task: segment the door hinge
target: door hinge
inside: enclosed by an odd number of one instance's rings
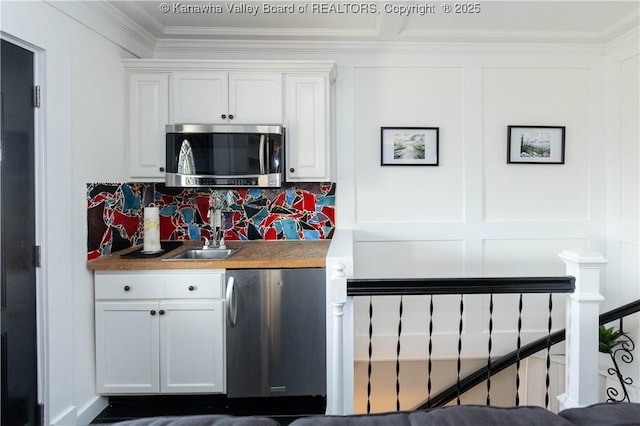
[[[38,84],[34,86],[33,95],[33,105],[36,109],[41,107],[41,88]]]
[[[38,268],[41,267],[41,246],[37,245],[35,246],[34,247],[34,267]]]

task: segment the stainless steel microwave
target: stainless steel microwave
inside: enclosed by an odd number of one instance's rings
[[[206,124],[166,124],[166,152],[165,185],[172,187],[280,187],[284,179],[284,156],[285,128],[279,125],[228,125]]]

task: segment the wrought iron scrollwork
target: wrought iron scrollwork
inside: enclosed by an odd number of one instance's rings
[[[608,368],[607,372],[611,376],[617,376],[622,391],[622,395],[620,395],[620,391],[613,386],[606,389],[607,403],[624,402],[630,402],[630,398],[626,386],[634,384],[631,377],[624,377],[619,367],[618,360],[625,364],[632,364],[634,357],[632,352],[635,348],[635,342],[626,334],[622,334],[618,339],[617,349],[608,351],[613,363],[613,367]]]

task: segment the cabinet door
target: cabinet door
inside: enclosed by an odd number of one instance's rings
[[[229,73],[229,112],[234,118],[228,122],[238,124],[283,124],[283,78],[281,73]]]
[[[169,73],[134,73],[129,76],[129,117],[130,175],[134,178],[147,178],[164,179],[165,155],[165,126],[169,121],[169,108],[168,104],[169,84]]]
[[[96,306],[96,356],[97,394],[128,394],[157,393],[159,389],[159,379],[158,375],[159,363],[159,325],[158,304],[153,302],[98,302]]]
[[[330,145],[330,135],[328,111],[328,80],[326,76],[320,75],[286,75],[286,112],[285,116],[286,138],[286,181],[309,181],[318,182],[331,180],[329,151]]]
[[[161,388],[162,393],[221,393],[225,391],[225,383],[223,303],[221,300],[205,301],[164,302],[160,304],[161,320],[160,332],[161,348],[160,364]]]
[[[171,117],[172,123],[227,123],[228,111],[228,73],[224,72],[174,72],[172,84]]]

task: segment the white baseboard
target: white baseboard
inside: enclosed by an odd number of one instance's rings
[[[77,419],[77,425],[88,425],[107,407],[108,403],[108,398],[99,396],[97,396],[92,399],[80,409],[78,410]]]

